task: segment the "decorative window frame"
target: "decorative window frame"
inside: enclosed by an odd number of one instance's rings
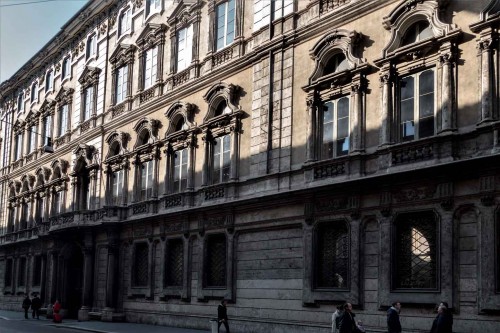
[[[61,64],[61,85],[66,81],[67,81],[71,80],[72,76],[72,54],[68,54],[67,56],[63,57]],[[65,72],[66,70],[64,65],[67,60],[69,65],[68,68],[68,73]]]
[[[46,73],[44,82],[45,94],[46,95],[54,90],[55,82],[55,70],[52,68],[50,68]],[[50,81],[50,87],[47,86],[47,82],[48,84]],[[52,79],[50,79],[50,74],[52,77]]]
[[[14,281],[15,277],[15,261],[14,257],[10,256],[7,256],[2,259],[4,259],[5,267],[3,279],[4,286],[3,290],[3,294],[6,295],[13,295],[15,292],[15,285]],[[9,279],[11,284],[7,286],[5,283],[7,278],[7,266],[9,261],[10,263],[10,275]]]
[[[162,295],[164,300],[168,300],[170,298],[179,298],[184,301],[190,301],[191,280],[189,279],[191,270],[191,263],[190,254],[191,240],[187,231],[182,236],[177,231],[173,232],[164,236],[165,241],[163,243],[161,266]],[[166,272],[169,268],[167,259],[169,255],[168,250],[168,242],[174,240],[178,240],[182,241],[183,247],[183,280],[181,286],[171,286],[167,285],[166,276]],[[182,229],[187,230],[188,226],[187,220],[179,223]],[[165,225],[165,229],[169,228]]]
[[[50,201],[50,208],[49,219],[51,226],[59,223],[57,216],[58,215],[55,210],[56,208],[54,204],[55,196],[58,192],[62,192],[61,200],[62,202],[61,207],[61,211],[59,215],[64,213],[66,209],[67,184],[69,180],[67,173],[69,164],[66,160],[61,159],[57,159],[52,162],[50,168],[51,170],[50,181],[45,185],[49,187]]]
[[[85,61],[88,65],[89,62],[97,60],[98,56],[98,43],[98,35],[97,31],[92,31],[86,39],[85,56]],[[95,39],[95,49],[93,54],[90,54],[90,52],[91,42],[94,37]]]
[[[208,0],[209,30],[208,52],[202,63],[202,74],[209,72],[221,67],[222,65],[237,59],[243,56],[245,47],[244,42],[243,29],[244,31],[243,20],[244,0],[235,0],[235,34],[233,43],[219,50],[216,49],[216,7],[221,4],[229,0]]]
[[[359,32],[342,29],[337,29],[320,39],[310,51],[310,56],[315,62],[315,67],[307,85],[301,88],[307,93],[307,110],[308,114],[307,131],[307,149],[306,166],[311,166],[306,169],[306,179],[310,181],[314,179],[323,178],[318,176],[323,168],[331,166],[332,161],[339,161],[342,165],[353,156],[364,152],[365,144],[365,129],[367,74],[371,67],[366,60],[358,56],[360,52],[358,47],[364,38]],[[323,103],[333,99],[337,99],[345,96],[349,97],[349,120],[350,124],[349,145],[349,151],[346,157],[321,158],[322,116],[322,109]],[[326,66],[331,58],[341,53],[345,56],[348,68],[341,71],[323,75]]]
[[[17,112],[18,114],[22,114],[24,112],[25,108],[25,96],[24,91],[20,90],[22,91],[17,94],[17,104],[16,102]]]
[[[230,182],[238,181],[238,171],[240,154],[239,145],[242,128],[241,120],[244,114],[240,107],[237,103],[239,98],[240,87],[235,85],[223,82],[219,82],[211,87],[203,97],[208,105],[208,110],[203,123],[200,127],[204,144],[204,157],[202,175],[202,186],[212,185],[212,147],[215,138],[229,134],[231,135],[231,157]],[[215,116],[216,109],[223,100],[231,111],[217,116]],[[215,186],[223,185],[223,183]],[[224,197],[225,193],[221,196]]]
[[[132,163],[134,166],[134,177],[133,200],[134,204],[130,206],[131,210],[130,215],[134,215],[144,213],[156,213],[158,209],[157,205],[158,189],[160,150],[160,143],[158,136],[158,130],[160,126],[160,121],[146,117],[144,117],[137,122],[133,128],[137,135],[137,141],[131,154],[135,157]],[[152,192],[151,198],[145,201],[140,201],[141,181],[141,167],[143,162],[153,161],[153,169]],[[149,131],[149,139],[147,143],[140,144],[139,138],[144,131]]]
[[[152,12],[149,7],[148,0],[143,0],[145,1],[144,10],[144,22],[146,22],[150,21],[153,17],[158,16],[160,16],[163,12],[165,8],[164,7],[164,0],[159,0],[160,2],[160,10],[156,9]],[[142,6],[142,0],[134,0],[136,4],[136,8]]]
[[[55,98],[57,114],[57,116],[54,122],[58,127],[61,120],[61,110],[63,106],[68,105],[68,117],[66,127],[66,132],[54,140],[54,144],[55,148],[56,148],[62,145],[70,142],[71,138],[71,127],[72,111],[73,97],[74,89],[70,88],[61,87],[61,88]]]
[[[379,147],[382,149],[401,141],[399,137],[398,106],[398,78],[434,67],[437,75],[437,81],[440,85],[435,87],[435,135],[447,134],[456,131],[456,102],[455,89],[456,85],[457,42],[462,33],[460,29],[453,24],[447,24],[441,21],[440,14],[450,0],[426,0],[424,1],[407,1],[394,8],[390,14],[384,18],[383,27],[391,32],[391,37],[389,42],[383,50],[382,58],[375,60],[375,64],[381,69],[380,78],[382,94],[382,111],[380,117],[383,121],[381,125]],[[424,20],[428,22],[434,36],[408,45],[400,46],[404,35],[413,24]],[[415,142],[420,140],[411,140]]]
[[[15,273],[16,278],[15,282],[16,290],[16,295],[21,295],[26,294],[26,293],[28,289],[28,269],[29,263],[28,258],[25,254],[16,258],[17,263],[16,268],[16,275]],[[24,260],[24,264],[25,264],[23,275],[24,277],[24,281],[22,285],[20,283],[21,269],[24,269],[21,265],[22,260]]]
[[[138,297],[144,297],[147,299],[151,299],[154,297],[153,282],[153,274],[152,270],[154,257],[153,252],[155,245],[152,238],[148,238],[146,239],[134,239],[129,246],[131,267],[130,274],[130,287],[128,291],[128,298],[132,299]],[[146,286],[135,286],[134,276],[136,261],[135,259],[136,245],[140,243],[146,243],[148,246],[148,282]]]
[[[174,191],[173,186],[173,171],[176,152],[184,149],[188,149],[187,180],[186,192],[190,192],[194,190],[194,185],[195,163],[194,159],[197,145],[197,136],[199,129],[194,121],[194,113],[196,108],[193,104],[185,102],[176,102],[169,107],[165,114],[166,117],[169,121],[169,125],[165,135],[164,143],[167,148],[164,150],[166,162],[166,169],[164,181],[165,189],[164,199],[166,208],[185,204],[187,198],[179,192]],[[183,121],[186,128],[176,132],[176,127],[179,121]],[[179,198],[180,195],[180,200],[174,200]]]
[[[235,284],[234,275],[234,266],[235,256],[234,247],[235,237],[237,237],[234,232],[234,216],[233,212],[227,212],[222,215],[204,215],[199,217],[198,260],[198,274],[197,297],[198,301],[205,301],[211,299],[223,299],[233,301],[235,296],[234,291]],[[226,287],[205,287],[206,278],[205,274],[206,268],[206,256],[208,237],[218,235],[224,235],[226,239]]]
[[[97,181],[99,170],[98,150],[94,146],[81,144],[73,150],[73,160],[72,171],[69,175],[71,178],[71,185],[72,191],[71,202],[73,211],[84,211],[88,209],[80,207],[82,202],[82,195],[84,195],[78,185],[79,169],[80,161],[85,163],[85,168],[88,172],[89,181],[88,188],[89,194],[88,210],[96,210],[99,203],[95,202],[99,199],[96,194],[98,185]]]
[[[125,6],[118,11],[117,16],[117,28],[116,32],[117,36],[117,45],[125,36],[129,36],[134,33],[133,22],[133,11],[131,6]],[[130,11],[129,18],[130,29],[129,30],[125,32],[121,31],[121,26],[123,19],[123,15],[128,11]]]
[[[51,169],[44,167],[39,167],[35,172],[35,181],[34,188],[36,192],[35,197],[34,219],[37,224],[48,222],[48,218],[50,215],[50,191],[47,185],[50,180]],[[44,204],[43,211],[43,216],[39,216],[38,212],[39,202],[40,201]],[[45,217],[45,219],[42,218]]]
[[[80,134],[81,134],[96,126],[97,114],[97,97],[99,80],[100,74],[102,70],[99,68],[86,66],[78,80],[81,86],[80,91],[81,95],[80,104],[80,126],[79,124]],[[86,120],[84,120],[85,107],[86,103],[86,92],[85,94],[87,88],[93,89],[93,99],[91,108],[92,108],[90,117]]]
[[[44,139],[40,140],[39,151],[39,156],[41,156],[45,153],[43,147],[46,143],[47,137],[45,137],[46,129],[46,118],[50,116],[51,117],[51,121],[49,135],[50,133],[50,138],[54,139],[54,124],[56,105],[57,104],[54,100],[45,99],[41,106],[39,110],[40,119],[39,124],[43,124],[43,130],[41,130],[42,136]],[[41,129],[41,125],[39,128]]]
[[[497,59],[500,48],[496,42],[500,25],[500,18],[498,14],[500,11],[500,0],[491,0],[489,4],[481,11],[479,20],[469,26],[472,31],[478,35],[477,43],[479,70],[478,74],[479,88],[480,111],[477,126],[481,126],[499,120],[500,116],[500,104],[497,102],[500,97],[500,89],[496,83],[496,79],[494,73],[498,73],[499,69],[499,65]]]
[[[134,97],[138,106],[153,99],[163,94],[163,63],[164,55],[165,35],[167,28],[167,26],[163,24],[148,23],[143,30],[137,39],[136,44],[139,50],[139,63],[138,86],[137,94]],[[144,78],[145,66],[146,52],[153,47],[157,47],[157,65],[156,82],[150,87],[144,90]]]
[[[128,179],[130,167],[128,156],[129,152],[126,148],[127,143],[130,139],[129,134],[121,131],[112,131],[107,137],[105,141],[108,145],[108,153],[104,162],[105,168],[104,172],[106,176],[106,204],[109,206],[113,206],[112,201],[112,177],[114,171],[123,170],[123,193],[121,205],[124,206],[127,204],[128,186]],[[112,154],[112,148],[116,143],[119,148],[119,152],[116,154]]]
[[[40,135],[38,134],[39,130],[39,120],[40,112],[30,112],[26,117],[26,133],[25,135],[27,139],[26,142],[26,151],[27,153],[25,159],[25,164],[36,159],[38,155],[38,147],[43,145],[42,143],[40,146],[40,141],[39,139]],[[34,127],[35,141],[34,147],[35,147],[33,151],[29,150],[32,143],[32,137],[31,128]]]
[[[174,10],[168,19],[167,22],[170,29],[170,48],[170,67],[168,76],[166,82],[166,90],[170,91],[179,86],[187,82],[191,81],[199,76],[199,43],[201,16],[201,7],[202,3],[198,1],[188,0],[182,0]],[[187,28],[192,25],[193,29],[192,54],[191,64],[179,72],[177,68],[178,46],[177,35],[180,30]]]
[[[123,112],[130,111],[132,107],[132,89],[133,67],[135,59],[135,52],[136,48],[134,45],[120,44],[111,55],[109,60],[112,66],[111,70],[112,76],[112,83],[111,106],[108,111],[111,113],[112,119],[122,114]],[[117,105],[116,98],[117,74],[119,68],[124,66],[128,66],[127,71],[127,97]]]
[[[23,120],[19,119],[17,119],[13,126],[14,139],[14,143],[15,149],[13,149],[13,156],[12,161],[14,161],[12,167],[14,169],[15,169],[22,166],[23,164],[23,158],[25,154],[25,151],[24,146],[26,142],[25,138],[26,132],[25,127],[26,129],[26,124]],[[18,142],[18,135],[22,135],[22,139],[21,146],[19,149]],[[18,150],[21,149],[21,152],[19,158],[17,156]]]
[[[30,105],[32,106],[38,102],[39,98],[39,86],[38,79],[35,79],[35,80],[31,85]]]

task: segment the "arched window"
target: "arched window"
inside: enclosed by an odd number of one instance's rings
[[[423,21],[419,21],[413,25],[406,31],[401,44],[403,46],[418,42],[424,40],[428,38],[433,37],[433,33],[428,21],[424,20]]]
[[[348,64],[346,56],[342,53],[339,53],[333,56],[332,56],[330,60],[326,63],[324,70],[323,75],[326,75],[343,71],[344,70],[348,69]]]
[[[317,226],[316,237],[316,288],[330,288],[347,289],[349,286],[349,236],[346,222],[342,221],[333,221],[331,222],[322,222]]]
[[[109,146],[109,151],[105,161],[107,167],[105,172],[107,176],[107,189],[106,196],[108,205],[121,206],[126,204],[127,200],[127,192],[128,162],[128,158],[123,154],[126,152],[125,148],[127,140],[129,136],[125,132],[114,131],[105,139]]]
[[[394,227],[394,231],[393,289],[438,289],[438,273],[439,269],[438,250],[439,246],[438,221],[434,212],[430,211],[425,211],[421,212],[416,212],[400,214],[396,219]]]

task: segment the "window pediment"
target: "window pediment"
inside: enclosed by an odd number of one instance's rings
[[[25,126],[25,122],[23,120],[19,119],[18,118],[14,124],[13,129],[13,130],[15,133],[23,131]]]
[[[183,27],[192,23],[197,20],[200,20],[200,11],[201,3],[196,0],[181,0],[168,19],[167,22],[170,27],[175,27],[171,33],[175,34],[175,30],[181,29]]]
[[[94,67],[86,66],[78,80],[80,83],[83,89],[97,84],[99,80],[99,76],[101,72],[101,69],[99,68]]]
[[[35,173],[36,175],[36,182],[35,187],[39,187],[45,185],[46,182],[49,181],[51,173],[51,171],[49,168],[45,167],[40,167],[42,168],[37,169]]]
[[[61,87],[55,98],[55,100],[58,104],[62,105],[67,104],[71,104],[72,102],[73,97],[74,89],[70,88]]]
[[[80,144],[73,152],[75,157],[73,161],[73,171],[74,173],[78,171],[79,161],[81,160],[85,163],[87,168],[93,168],[98,167],[99,163],[97,155],[98,151],[94,146],[90,145]]]
[[[181,131],[185,131],[196,127],[196,123],[193,122],[196,106],[190,103],[178,101],[171,105],[165,113],[166,118],[169,120],[169,125],[165,135],[167,139],[174,134]],[[182,128],[179,128],[180,122],[182,122]]]
[[[158,141],[158,130],[160,126],[160,121],[146,117],[138,121],[134,126],[134,130],[137,134],[137,140],[134,149],[148,144],[152,144]]]
[[[52,100],[46,99],[45,99],[41,106],[40,105],[39,113],[45,116],[46,115],[53,114],[55,111],[56,102]]]
[[[167,28],[165,24],[158,24],[148,23],[141,33],[137,39],[136,43],[142,52],[157,45],[165,42],[165,32]]]
[[[136,49],[136,46],[128,44],[119,44],[119,45],[113,52],[110,57],[110,62],[113,66],[113,68],[117,68],[127,64],[135,62],[134,61],[134,53]]]
[[[65,174],[66,174],[68,166],[69,165],[67,161],[62,159],[56,159],[51,163],[52,175],[51,180],[54,180],[63,179]]]
[[[219,82],[211,87],[203,97],[208,104],[208,111],[204,119],[204,125],[208,124],[219,119],[227,118],[228,115],[233,115],[241,113],[241,110],[237,104],[238,94],[240,90],[239,86],[223,82]],[[218,109],[223,102],[225,102],[226,106],[221,115],[217,115]]]
[[[105,140],[109,147],[108,153],[106,157],[107,160],[113,157],[127,154],[128,150],[126,149],[126,145],[130,138],[129,134],[122,131],[114,131],[107,136],[106,140]]]

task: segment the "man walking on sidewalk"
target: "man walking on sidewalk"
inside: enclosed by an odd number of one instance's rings
[[[28,294],[26,294],[26,296],[24,300],[23,299],[22,308],[24,309],[25,313],[25,319],[28,319],[28,311],[32,303],[30,298]]]
[[[388,332],[391,333],[398,333],[402,332],[402,328],[400,322],[399,315],[401,307],[401,303],[397,302],[394,302],[387,312],[387,318]]]
[[[35,294],[35,295],[31,302],[32,313],[32,317],[34,320],[35,316],[39,321],[39,316],[40,308],[42,307],[42,303],[39,297],[38,298],[38,294]]]
[[[227,308],[227,302],[226,300],[222,300],[218,307],[218,332],[222,323],[223,324],[224,324],[227,333],[229,333],[230,332],[228,323]]]

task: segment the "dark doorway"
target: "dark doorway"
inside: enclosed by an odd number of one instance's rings
[[[84,265],[83,254],[80,248],[74,245],[69,252],[64,254],[64,279],[63,300],[62,307],[67,310],[67,316],[70,318],[77,318],[78,312],[82,305],[83,281],[83,269]]]

